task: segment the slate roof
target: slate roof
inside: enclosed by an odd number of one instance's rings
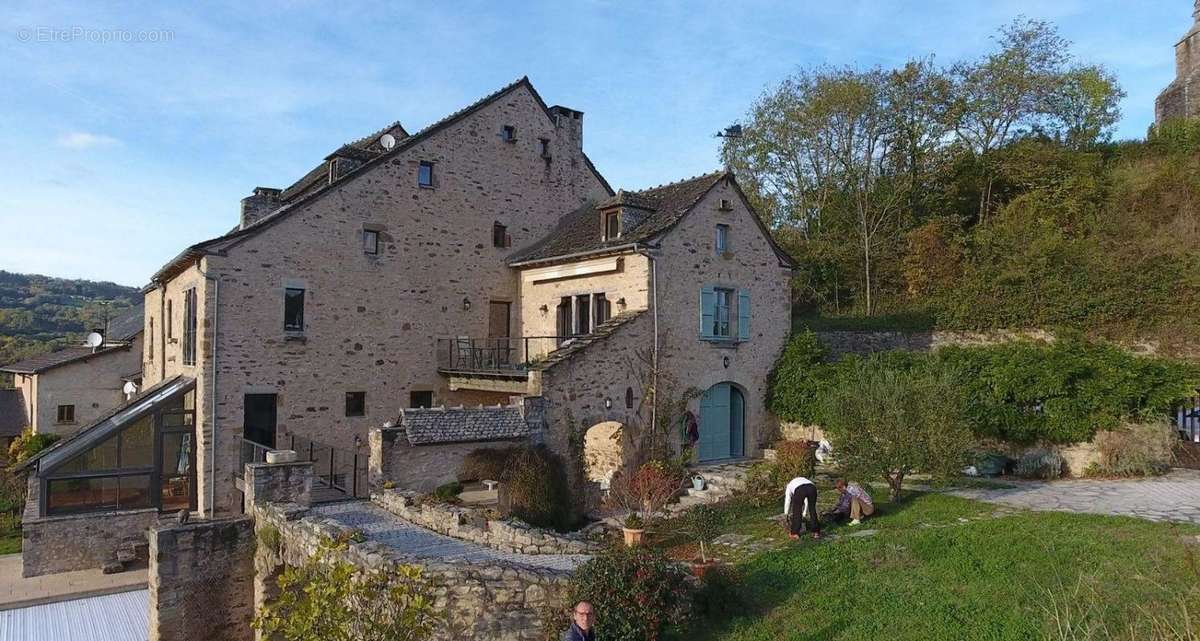
[[[589,334],[574,338],[566,342],[558,349],[548,354],[546,358],[531,365],[532,369],[543,370],[548,369],[559,363],[567,360],[577,353],[612,334],[620,328],[644,314],[647,310],[642,309],[620,313],[608,319],[599,325]]]
[[[7,437],[18,436],[27,424],[26,413],[22,390],[18,389],[1,389],[0,394],[0,437]]]
[[[131,340],[143,331],[144,321],[144,304],[140,303],[108,322],[108,341],[119,341],[126,342]]]
[[[22,374],[36,374],[68,364],[89,359],[120,350],[127,350],[131,347],[127,345],[118,345],[92,351],[91,347],[69,347],[56,351],[38,355],[18,362],[0,367],[0,371]]]
[[[400,427],[404,429],[409,443],[414,446],[436,444],[516,439],[528,436],[531,432],[519,405],[512,406],[444,407],[409,409],[401,410]]]
[[[636,192],[620,191],[608,199],[586,205],[566,215],[554,229],[541,240],[509,257],[508,263],[512,265],[556,258],[587,252],[597,252],[649,241],[673,225],[720,180],[728,175],[724,170]],[[600,210],[617,205],[626,205],[652,211],[649,215],[633,229],[623,230],[620,238],[606,241],[601,237]]]
[[[190,246],[166,264],[151,277],[152,282],[163,282],[185,269],[194,261],[206,255],[221,254],[245,238],[254,235],[285,218],[290,212],[328,192],[332,186],[341,184],[363,174],[368,169],[394,155],[402,152],[496,101],[521,86],[527,87],[531,94],[550,118],[550,110],[527,77],[522,78],[411,135],[399,140],[393,149],[379,154],[374,158],[349,172],[335,183],[322,186],[311,184],[297,192],[292,198],[275,211],[261,218],[246,228],[236,228],[225,235]],[[610,186],[584,153],[585,162],[609,193],[613,193]],[[297,183],[310,179],[326,166],[320,165]],[[280,197],[287,198],[286,190]]]

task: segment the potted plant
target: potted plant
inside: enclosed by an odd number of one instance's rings
[[[685,523],[687,532],[696,540],[699,545],[701,557],[698,561],[693,561],[692,566],[693,574],[698,578],[703,578],[706,572],[717,563],[709,556],[710,547],[715,539],[720,535],[725,524],[724,513],[712,506],[702,504],[692,508],[685,514]]]
[[[642,544],[644,540],[645,530],[645,524],[642,518],[635,512],[631,512],[624,521],[623,526],[623,533],[625,545],[629,547],[637,546]]]

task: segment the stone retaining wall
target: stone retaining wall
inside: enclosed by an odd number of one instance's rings
[[[835,359],[847,354],[861,354],[900,349],[919,352],[932,351],[945,346],[984,346],[1019,340],[1054,341],[1053,333],[1041,330],[998,330],[983,332],[948,330],[934,330],[915,332],[887,331],[815,331],[816,336],[829,350],[829,357]]]
[[[403,564],[420,566],[431,585],[435,608],[445,616],[449,626],[438,632],[437,639],[471,639],[505,641],[529,641],[545,638],[542,629],[544,612],[566,612],[570,572],[499,562],[488,564],[445,563],[408,557],[399,550],[374,541],[355,542],[353,530],[327,519],[308,514],[307,510],[293,504],[266,504],[254,508],[256,530],[272,529],[279,534],[263,538],[279,540],[275,549],[260,544],[255,563],[260,581],[276,576],[285,565],[302,565],[329,541],[347,541],[346,545],[331,552],[335,557],[365,569],[380,569]],[[270,599],[271,585],[258,585],[255,593]]]
[[[476,543],[506,552],[530,554],[594,554],[602,548],[604,544],[576,535],[556,533],[531,526],[518,519],[488,520],[476,516],[472,510],[451,505],[425,502],[421,494],[410,490],[384,490],[372,493],[372,501],[384,509],[407,521],[447,536]]]

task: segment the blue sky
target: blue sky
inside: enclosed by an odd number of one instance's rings
[[[1154,95],[1173,78],[1173,44],[1190,27],[1192,2],[1031,1],[857,2],[578,2],[558,0],[523,4],[495,2],[287,3],[8,3],[0,19],[0,161],[0,269],[143,285],[155,270],[187,245],[225,232],[236,223],[239,201],[256,185],[285,186],[341,144],[398,119],[412,132],[526,74],[546,100],[585,111],[585,149],[614,186],[637,189],[708,171],[718,166],[716,131],[740,118],[756,96],[799,66],[811,64],[898,65],[909,57],[931,55],[944,64],[981,53],[997,27],[1019,15],[1052,20],[1072,43],[1076,59],[1107,64],[1127,91],[1118,137],[1142,137],[1152,120]],[[140,31],[149,32],[144,42],[111,41]],[[59,36],[47,29],[85,29]]]

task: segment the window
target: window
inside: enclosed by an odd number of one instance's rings
[[[548,160],[551,156],[550,149],[550,140],[546,138],[539,139],[540,145],[540,154],[543,158]]]
[[[174,338],[173,333],[173,301],[167,299],[166,306],[166,332],[167,340],[170,341]]]
[[[716,287],[705,287],[701,291],[700,339],[726,341],[736,339],[740,341],[750,340],[750,296],[748,291]]]
[[[57,405],[57,418],[56,422],[60,424],[75,423],[75,406],[73,405]]]
[[[719,211],[732,211],[733,207],[732,205],[732,201],[728,199],[720,199],[719,204]]]
[[[419,163],[418,178],[418,185],[422,187],[433,187],[433,163],[425,161]]]
[[[433,406],[433,391],[410,391],[410,408],[428,408]]]
[[[154,358],[155,337],[154,328],[154,319],[150,318],[148,321],[148,330],[147,334],[148,344],[148,361],[153,362]]]
[[[378,244],[379,236],[378,231],[372,230],[363,230],[362,236],[363,250],[365,254],[374,255],[378,254]]]
[[[510,243],[506,230],[506,226],[496,221],[493,226],[493,245],[500,248],[509,247]]]
[[[634,405],[634,393],[632,387],[627,387],[625,394],[625,404],[627,409],[633,409]]]
[[[575,297],[575,335],[584,335],[590,333],[591,328],[590,319],[590,311],[591,295],[580,295]]]
[[[572,334],[572,299],[569,297],[562,297],[556,309],[556,334],[557,338],[556,342],[560,345],[568,336]]]
[[[515,127],[510,125],[505,125],[502,129],[501,136],[502,140],[506,142],[516,142]]]
[[[360,417],[365,416],[365,392],[347,392],[345,395],[345,416],[350,417]]]
[[[716,234],[715,247],[717,255],[721,255],[729,251],[729,225],[723,224],[718,224],[716,227]]]
[[[606,321],[610,318],[610,304],[604,293],[598,293],[593,296],[595,323],[597,326]]]
[[[618,238],[620,230],[619,216],[619,212],[610,212],[605,214],[604,221],[604,240],[612,240]]]
[[[284,321],[284,330],[288,332],[304,332],[304,306],[305,290],[301,288],[290,288],[285,288]]]
[[[190,288],[184,292],[184,308],[183,347],[183,365],[195,365],[196,361],[197,341],[197,293],[195,288]]]

